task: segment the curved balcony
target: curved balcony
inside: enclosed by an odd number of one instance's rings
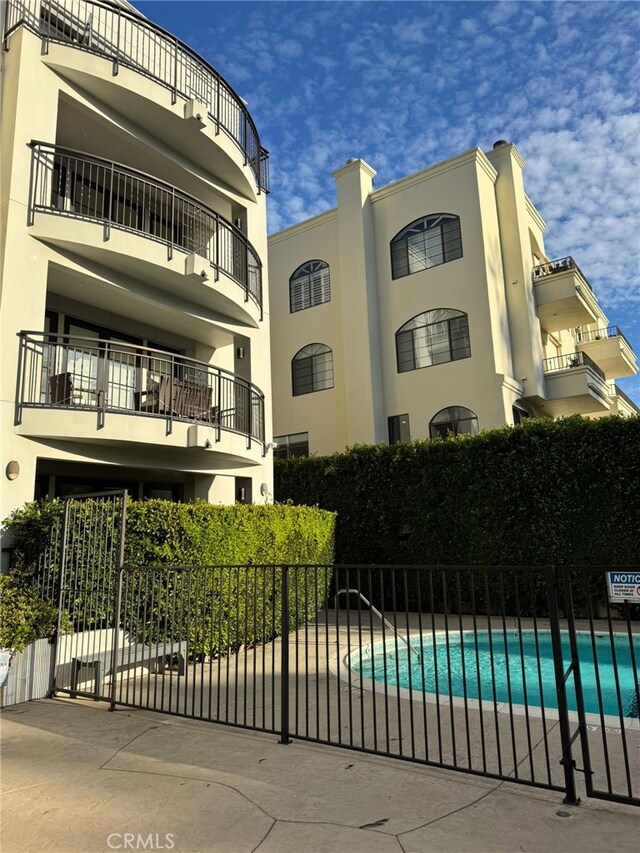
[[[181,191],[148,175],[107,160],[69,149],[40,142],[32,142],[32,167],[29,224],[33,225],[33,213],[40,212],[103,223],[107,231],[111,227],[135,233],[167,246],[170,258],[174,249],[206,260],[215,271],[216,279],[221,272],[235,281],[244,291],[245,301],[252,299],[262,312],[262,265],[255,249],[241,231],[213,210]]]
[[[167,434],[171,433],[174,422],[185,422],[211,428],[210,446],[220,441],[222,432],[235,433],[265,444],[264,396],[258,387],[223,369],[176,354],[143,346],[118,343],[109,340],[29,331],[19,332],[20,348],[16,423],[21,423],[23,410],[27,408],[63,409],[75,412],[97,410],[102,427],[110,413],[165,420]]]
[[[212,66],[188,46],[162,28],[126,9],[106,0],[8,0],[5,12],[5,48],[10,34],[22,25],[43,39],[43,43],[58,42],[112,60],[114,75],[120,66],[127,67],[153,80],[171,91],[174,103],[179,96],[203,105],[218,132],[222,131],[238,146],[255,176],[258,187],[268,192],[268,152],[261,147],[255,125],[242,99]]]

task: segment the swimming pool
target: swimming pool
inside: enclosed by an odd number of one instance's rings
[[[542,693],[544,708],[557,708],[557,702],[551,636],[549,631],[500,631],[477,631],[449,632],[449,643],[444,633],[430,634],[411,638],[412,652],[400,639],[396,647],[394,636],[386,636],[386,647],[381,642],[350,657],[351,668],[360,675],[376,682],[448,697],[465,697],[493,702],[511,702],[515,705],[540,706]],[[618,702],[611,638],[608,634],[595,634],[578,632],[576,636],[580,662],[585,709],[587,713],[619,717],[621,704],[623,716],[637,717],[637,686],[638,672],[634,673],[629,635],[614,634],[614,647],[620,693]],[[567,701],[569,710],[577,710],[573,675],[567,681]],[[570,660],[569,634],[562,632],[562,650],[566,668]],[[636,665],[640,665],[640,635],[633,638]],[[594,645],[597,665],[594,666]]]

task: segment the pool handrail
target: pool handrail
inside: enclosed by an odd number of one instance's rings
[[[358,589],[350,588],[338,589],[335,595],[337,599],[340,594],[355,594],[365,603],[374,614],[378,616],[381,620],[394,634],[398,638],[406,645],[409,650],[415,653],[419,660],[421,660],[420,652],[412,646],[406,638],[396,629],[394,625],[385,618],[382,614]]]

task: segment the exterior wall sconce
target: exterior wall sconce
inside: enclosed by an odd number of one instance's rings
[[[238,489],[238,499],[240,502],[244,502],[246,498],[246,490],[243,486]]]
[[[18,462],[12,459],[7,465],[5,470],[6,476],[9,481],[13,481],[17,479],[19,475],[20,471],[20,467]]]
[[[238,346],[236,352],[236,359],[241,360],[245,358],[245,350],[243,346]]]

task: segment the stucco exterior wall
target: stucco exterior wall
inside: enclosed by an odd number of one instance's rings
[[[273,359],[274,435],[281,436],[309,432],[309,453],[319,455],[342,450],[349,444],[389,441],[387,418],[409,414],[411,438],[428,438],[430,421],[441,409],[460,405],[476,413],[479,429],[514,424],[514,406],[532,417],[578,410],[599,417],[602,406],[581,387],[560,404],[554,400],[546,408],[548,359],[576,351],[576,329],[547,330],[540,321],[531,270],[548,259],[544,253],[544,222],[524,192],[524,161],[514,145],[503,143],[486,153],[474,148],[380,189],[372,189],[373,168],[361,160],[352,160],[333,173],[337,183],[337,208],[270,237],[269,241],[273,306],[271,318]],[[397,369],[396,332],[416,315],[436,308],[451,308],[468,314],[471,357],[402,372]],[[452,214],[460,218],[462,257],[393,279],[390,249],[392,238],[413,221],[432,214]],[[334,351],[335,388],[294,397],[291,390],[291,360],[303,345],[316,341],[329,345]],[[289,307],[289,278],[299,266],[310,259],[322,259],[331,266],[331,301],[291,314]],[[572,276],[565,308],[576,311],[574,303],[587,298],[594,324],[608,324],[593,295]],[[555,278],[543,281],[553,303]],[[554,378],[552,396],[557,397],[558,383]],[[610,383],[611,405],[616,396]],[[552,303],[545,316],[554,316]]]
[[[20,25],[8,38],[9,51],[3,54],[0,210],[2,372],[1,377],[2,476],[0,480],[0,518],[33,497],[38,465],[49,471],[62,462],[68,475],[114,478],[120,468],[139,477],[179,479],[186,499],[198,497],[227,503],[236,500],[235,477],[251,478],[253,501],[259,501],[262,482],[272,492],[272,454],[264,449],[271,440],[271,381],[265,191],[260,191],[242,151],[209,119],[201,124],[185,117],[185,100],[132,68],[121,67],[116,74],[111,60],[62,43],[50,42],[45,52],[40,37]],[[179,352],[185,357],[229,371],[264,392],[265,442],[223,430],[180,422],[170,431],[165,419],[107,411],[101,424],[95,413],[67,407],[18,410],[19,331],[44,332],[45,310],[56,312],[61,333],[67,317]],[[188,273],[188,253],[149,238],[139,231],[104,227],[104,223],[77,218],[75,210],[28,213],[34,178],[30,144],[34,140],[75,149],[83,156],[100,157],[145,173],[153,184],[173,186],[237,227],[247,236],[262,264],[262,306],[257,305],[231,277],[210,269],[207,281]],[[20,476],[10,481],[3,471],[10,460],[19,462]]]

